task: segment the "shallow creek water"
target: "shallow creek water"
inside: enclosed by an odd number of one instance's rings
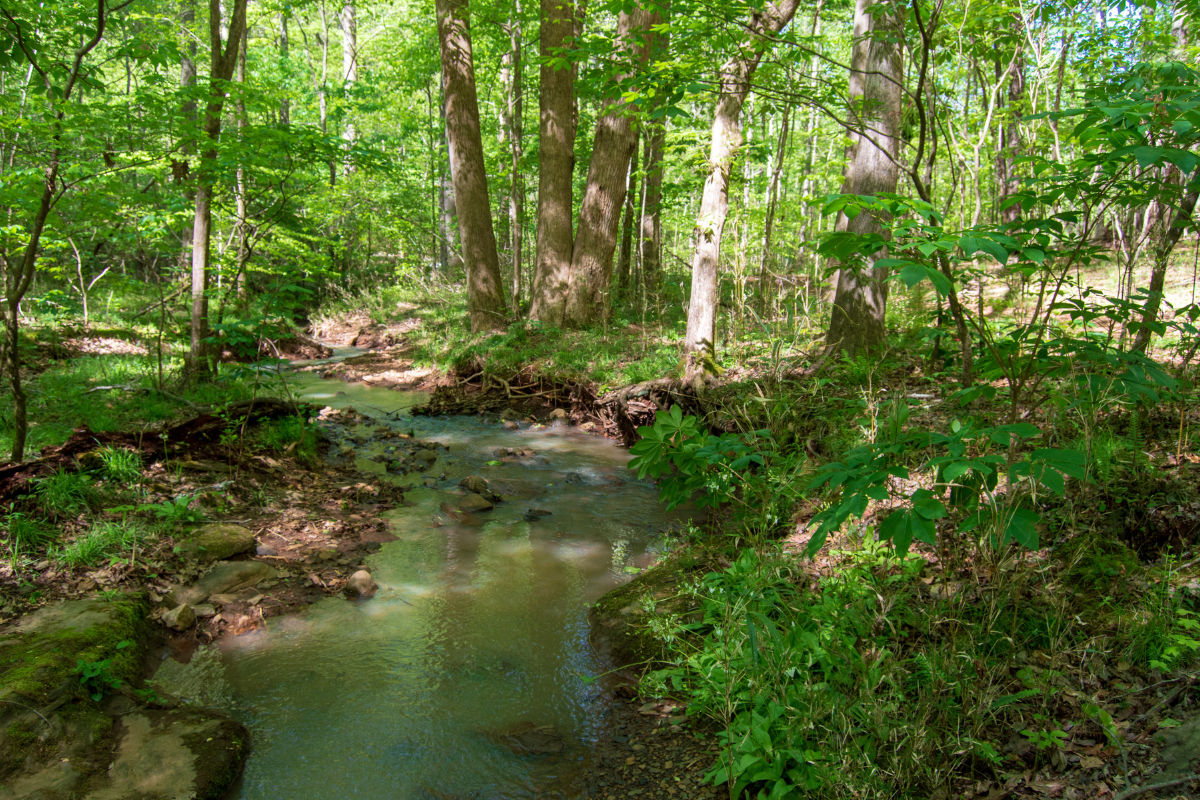
[[[406,505],[385,515],[396,541],[386,544],[366,562],[381,591],[368,602],[328,598],[296,614],[270,619],[264,629],[222,642],[219,652],[230,710],[253,731],[253,751],[234,798],[518,798],[574,796],[571,779],[592,743],[603,734],[608,700],[597,677],[607,669],[589,646],[586,607],[650,560],[659,534],[672,519],[659,507],[656,490],[626,469],[629,454],[611,442],[563,427],[509,431],[475,418],[414,419],[406,415],[387,423],[450,447],[426,473],[383,479],[414,487],[429,475],[439,480],[435,488],[416,488],[405,494]],[[297,379],[299,398],[380,416],[419,403],[421,395],[320,379],[307,373]],[[449,492],[466,475],[481,475],[503,495],[519,495],[465,525],[439,514],[439,503],[455,499]],[[531,448],[536,455],[492,466],[497,448]],[[366,458],[397,440],[362,445],[357,455]],[[525,520],[530,507],[551,512],[534,522]],[[512,736],[535,726],[553,728]]]

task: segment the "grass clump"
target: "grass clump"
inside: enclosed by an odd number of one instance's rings
[[[102,467],[101,472],[107,480],[120,483],[132,483],[140,480],[142,467],[142,459],[139,453],[122,448],[106,447],[99,452],[99,456]]]
[[[302,417],[295,416],[265,421],[254,434],[256,444],[269,452],[280,455],[292,455],[307,463],[315,461],[317,456],[318,434],[316,427],[310,424]]]
[[[141,524],[131,520],[123,521],[98,521],[63,547],[57,554],[57,560],[69,567],[89,567],[101,563],[104,559],[121,557],[126,551],[131,553],[147,536],[147,531]]]
[[[96,499],[97,493],[91,478],[86,473],[69,471],[64,468],[60,468],[50,476],[36,479],[34,494],[37,505],[45,513],[54,519],[64,516],[71,516],[85,509]]]

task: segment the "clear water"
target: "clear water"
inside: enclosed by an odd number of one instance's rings
[[[589,646],[586,607],[650,559],[658,534],[669,522],[650,485],[634,481],[625,466],[629,455],[615,444],[565,428],[507,431],[474,418],[428,419],[405,417],[394,425],[451,446],[427,475],[445,476],[434,489],[420,488],[406,494],[406,505],[386,515],[392,533],[400,537],[367,560],[381,591],[368,602],[328,598],[299,613],[270,620],[265,629],[223,642],[222,660],[235,714],[253,731],[254,747],[235,798],[518,798],[575,796],[572,778],[589,744],[602,734],[607,704],[599,677],[606,669]],[[371,413],[413,405],[414,395],[305,377],[300,379],[302,397]],[[530,498],[509,502],[458,523],[438,510],[460,478],[474,473]],[[497,447],[531,448],[537,456],[490,467]],[[511,734],[533,727],[553,726],[528,753]],[[529,507],[552,512],[535,522],[524,519]],[[365,456],[384,445],[367,444]],[[408,486],[423,475],[399,479]]]

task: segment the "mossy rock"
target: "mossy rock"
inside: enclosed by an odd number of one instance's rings
[[[641,674],[663,662],[667,655],[666,645],[652,630],[652,620],[674,617],[683,622],[690,621],[690,616],[699,611],[694,607],[694,599],[682,593],[683,586],[709,570],[704,564],[686,557],[667,561],[638,575],[628,583],[613,590],[602,597],[589,609],[590,637],[594,647],[611,661],[616,669]]]
[[[133,683],[140,678],[150,629],[147,617],[149,610],[144,594],[131,594],[114,600],[74,600],[43,607],[0,632],[0,699],[15,702],[22,697],[41,707],[70,696],[84,696],[77,673],[79,661],[96,662],[112,659],[107,671],[112,678],[123,683]],[[123,642],[130,642],[127,646],[117,648]]]
[[[205,563],[224,560],[254,548],[256,544],[254,532],[240,525],[225,523],[212,523],[197,528],[180,544],[179,551],[185,555]]]

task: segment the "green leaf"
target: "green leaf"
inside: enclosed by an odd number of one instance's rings
[[[1041,517],[1036,512],[1025,509],[1014,509],[1006,524],[1003,542],[1011,539],[1027,549],[1034,550],[1039,549],[1039,542],[1038,533],[1035,526],[1041,522]]]

